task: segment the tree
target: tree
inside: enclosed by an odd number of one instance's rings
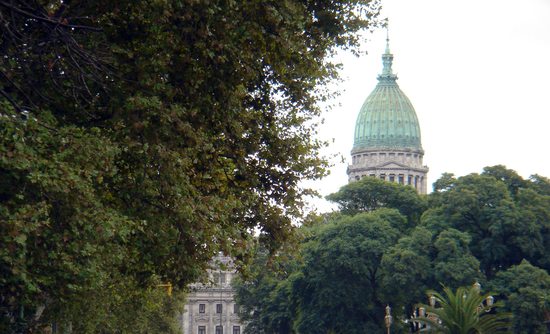
[[[443,289],[444,295],[434,291],[428,291],[428,296],[433,296],[439,307],[421,304],[420,306],[425,309],[427,316],[415,318],[419,322],[430,325],[430,332],[452,334],[470,334],[481,333],[485,334],[498,333],[510,327],[508,320],[510,315],[506,313],[489,313],[493,308],[502,306],[501,301],[488,306],[486,300],[490,293],[482,295],[473,287],[471,288],[460,287],[454,293],[452,289],[446,287]]]
[[[528,181],[526,181],[514,171],[509,169],[502,165],[495,165],[497,166],[484,167],[482,175],[488,175],[494,177],[494,178],[503,182],[506,184],[511,195],[515,197],[518,193],[520,188],[524,188],[528,186]]]
[[[480,271],[480,263],[472,254],[469,249],[471,239],[468,234],[454,229],[447,229],[438,235],[434,243],[437,255],[434,260],[434,279],[437,283],[442,284],[451,288],[455,288],[466,285],[473,281],[480,281],[484,279],[483,275]]]
[[[435,194],[449,190],[452,188],[456,181],[456,179],[453,173],[443,173],[438,180],[436,180],[433,184],[433,188],[434,192],[433,193]]]
[[[258,244],[254,250],[255,254],[253,261],[246,272],[246,276],[238,277],[231,283],[235,289],[236,302],[240,305],[239,316],[242,321],[246,323],[245,334],[262,334],[295,333],[292,329],[295,311],[292,301],[292,284],[293,276],[298,267],[298,260],[292,257],[290,249],[282,249],[275,255],[270,255],[268,250]]]
[[[547,178],[543,176],[535,174],[535,175],[530,176],[530,184],[529,182],[530,187],[534,189],[538,193],[543,195],[550,196],[550,179]]]
[[[381,208],[391,208],[399,210],[399,212],[408,218],[410,225],[418,222],[420,216],[425,209],[426,204],[423,198],[412,187],[388,182],[376,178],[366,177],[358,181],[350,183],[344,186],[337,192],[328,196],[327,199],[338,204],[343,214],[353,215],[362,212],[369,212]]]
[[[550,263],[548,259],[550,255],[545,252],[549,249],[550,243],[550,192],[546,191],[550,188],[550,182],[546,178],[536,175],[531,176],[529,180],[525,180],[514,171],[505,168],[505,166],[499,165],[491,167],[485,167],[483,174],[490,175],[506,184],[519,212],[519,220],[524,229],[537,232],[530,234],[528,238],[523,238],[519,242],[529,243],[531,246],[526,249],[527,253],[525,257],[537,265],[549,270],[550,268]]]
[[[544,279],[548,274],[548,249],[550,213],[550,199],[545,191],[547,182],[543,177],[533,176],[528,180],[523,180],[517,173],[502,166],[485,167],[482,175],[472,174],[456,179],[447,177],[439,184],[443,184],[430,201],[432,207],[423,214],[421,224],[441,238],[451,227],[456,232],[441,245],[451,249],[470,249],[472,255],[450,256],[456,260],[447,262],[440,258],[436,259],[434,266],[449,275],[438,279],[448,286],[458,276],[463,277],[456,282],[463,284],[473,277],[483,280],[483,274],[487,277],[489,286],[495,291],[500,292],[500,297],[507,300],[506,309],[514,312],[514,333],[534,333],[545,330],[543,324],[545,305]],[[475,274],[478,260],[482,275]],[[465,246],[457,246],[463,240]],[[539,268],[532,266],[529,262],[536,264]],[[524,293],[518,292],[521,287]]]
[[[433,277],[433,256],[434,250],[432,233],[423,227],[416,227],[411,233],[400,238],[398,242],[384,253],[381,264],[382,278],[385,293],[383,300],[394,306],[399,305],[405,305],[408,312],[412,309],[414,304],[420,299],[428,288],[434,284]]]
[[[173,334],[181,333],[181,324],[178,320],[185,303],[184,299],[185,295],[179,291],[175,291],[169,296],[165,288],[161,287],[152,287],[146,290],[136,286],[136,282],[132,282],[127,280],[121,281],[112,280],[110,285],[78,297],[85,298],[85,303],[78,299],[72,299],[64,300],[63,307],[49,312],[52,316],[47,319],[56,327],[58,333],[70,332],[75,333],[159,333]]]
[[[299,229],[302,242],[298,249],[286,249],[271,255],[265,249],[256,253],[255,259],[246,275],[236,281],[237,302],[241,305],[241,318],[247,322],[246,331],[250,333],[306,333],[317,331],[327,333],[343,331],[353,333],[362,330],[376,331],[380,330],[380,324],[376,317],[383,313],[385,297],[392,295],[386,291],[383,282],[386,273],[382,271],[382,257],[386,250],[393,245],[401,233],[398,228],[406,224],[406,218],[394,209],[381,209],[368,213],[362,213],[352,217],[339,214],[326,215],[321,219],[313,219]]]
[[[405,306],[405,314],[412,313],[416,302],[421,299],[425,291],[431,286],[443,284],[452,288],[461,286],[470,282],[484,278],[479,269],[479,262],[470,252],[468,247],[470,240],[468,234],[452,229],[445,230],[435,237],[426,227],[418,226],[410,234],[402,236],[397,243],[384,253],[381,266],[385,294],[383,299],[388,303],[395,306]]]
[[[544,270],[531,265],[528,261],[524,260],[519,265],[510,267],[509,269],[499,272],[496,277],[491,283],[492,289],[499,292],[506,300],[505,308],[513,313],[513,325],[514,333],[547,333],[547,329],[544,323],[546,314],[550,308],[550,275]]]
[[[537,233],[532,233],[529,240],[524,239],[521,241],[529,244],[529,248],[525,258],[530,260],[533,264],[550,271],[550,195],[542,194],[531,188],[520,189],[516,197],[516,201],[519,211],[520,221],[524,228]]]
[[[362,213],[351,217],[345,217],[330,224],[321,226],[319,230],[304,246],[303,252],[304,262],[293,281],[293,296],[296,304],[297,314],[294,325],[298,333],[350,333],[379,332],[381,328],[385,305],[382,299],[382,273],[380,269],[383,254],[395,243],[400,236],[400,232],[374,213]]]
[[[244,263],[253,230],[260,231],[262,241],[275,250],[293,231],[291,221],[300,217],[302,198],[310,192],[299,185],[300,180],[322,177],[326,164],[317,151],[324,144],[314,139],[317,101],[328,97],[321,87],[337,75],[329,57],[338,47],[355,49],[359,42],[356,32],[373,24],[379,7],[376,1],[244,1],[42,1],[16,0],[0,4],[0,18],[3,28],[0,94],[0,270],[0,302],[2,306],[2,323],[9,327],[23,311],[29,332],[63,308],[64,300],[81,300],[91,292],[109,285],[111,277],[121,275],[136,283],[135,289],[148,289],[159,280],[181,287],[200,278],[212,256],[220,251],[235,256],[240,264]]]
[[[536,244],[537,240],[542,240],[541,227],[534,221],[522,221],[517,203],[504,182],[488,175],[470,174],[457,179],[452,186],[445,191],[437,194],[438,199],[431,208],[424,213],[420,223],[435,233],[439,233],[448,228],[452,228],[468,234],[471,238],[471,251],[480,262],[480,269],[490,280],[500,268],[506,268],[514,264],[518,264],[524,258],[529,258],[535,252],[542,252],[540,244]]]

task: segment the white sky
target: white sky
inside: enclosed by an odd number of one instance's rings
[[[398,84],[414,105],[420,123],[423,147],[425,151],[424,162],[430,169],[428,176],[429,186],[445,172],[451,172],[458,176],[482,171],[482,167],[501,164],[515,170],[525,178],[534,173],[550,177],[550,0],[460,0],[382,0],[382,17],[388,17],[390,24],[390,48],[394,56],[393,70],[399,77]],[[358,58],[344,53],[337,59],[345,65],[341,73],[343,80],[338,87],[341,92],[332,111],[324,113],[325,123],[320,130],[320,136],[324,139],[334,140],[326,154],[341,154],[347,161],[335,159],[330,176],[312,185],[324,196],[334,192],[347,183],[346,167],[349,163],[356,117],[363,102],[376,85],[376,77],[382,68],[381,58],[385,45],[385,29],[369,34],[362,50],[369,53]],[[323,201],[312,204],[322,212],[330,207]]]

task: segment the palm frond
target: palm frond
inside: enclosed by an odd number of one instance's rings
[[[435,297],[437,307],[433,307],[429,305],[419,304],[418,307],[423,307],[426,311],[426,316],[416,318],[413,320],[428,325],[431,333],[462,334],[474,334],[478,333],[482,334],[501,333],[507,332],[510,327],[511,313],[494,313],[494,309],[503,305],[501,301],[488,306],[486,302],[491,293],[481,294],[474,288],[459,287],[455,292],[447,287],[443,287],[443,294],[433,291],[428,291],[428,296]]]

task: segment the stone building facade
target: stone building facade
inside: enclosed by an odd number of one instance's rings
[[[378,77],[378,84],[365,101],[359,112],[356,122],[354,137],[354,145],[351,152],[352,162],[347,171],[349,183],[365,177],[376,177],[388,181],[412,186],[420,193],[427,194],[427,177],[428,167],[423,164],[424,152],[422,148],[419,122],[413,105],[397,84],[397,76],[392,72],[393,56],[389,51],[389,39],[384,54],[382,55],[383,71]]]
[[[368,176],[375,177],[388,181],[413,186],[420,194],[427,194],[427,181],[426,176],[428,168],[422,164],[423,154],[417,151],[389,150],[374,150],[358,150],[352,153],[352,163],[348,168],[348,173],[349,181],[352,182]]]
[[[198,283],[191,285],[184,311],[182,315],[182,329],[184,334],[239,334],[243,333],[244,327],[238,316],[239,307],[234,300],[234,290],[231,285],[232,279],[236,274],[229,257],[219,256],[213,260],[212,268],[208,273],[210,283],[206,284]]]

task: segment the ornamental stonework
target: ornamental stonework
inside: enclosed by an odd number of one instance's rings
[[[244,330],[244,326],[239,319],[238,312],[239,308],[234,299],[235,292],[231,285],[232,280],[236,274],[230,258],[223,256],[219,256],[212,260],[212,268],[208,272],[208,279],[209,283],[197,283],[191,285],[186,304],[182,314],[181,321],[182,333],[187,334],[241,334]]]

